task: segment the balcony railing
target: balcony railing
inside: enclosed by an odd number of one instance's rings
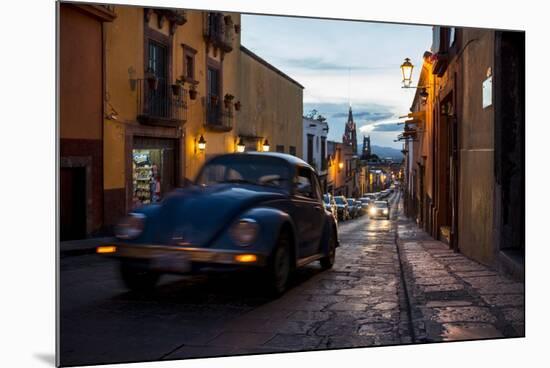
[[[221,100],[221,98],[210,95],[206,95],[206,123],[205,125],[208,129],[216,131],[228,131],[232,130],[233,126],[233,118],[232,103],[229,107],[225,106],[225,102]]]
[[[146,79],[139,79],[137,85],[137,104],[138,108],[137,115],[137,119],[141,124],[171,126],[178,126],[184,123],[187,117],[187,98],[186,91],[182,86],[169,83],[166,79],[158,79],[154,80]]]

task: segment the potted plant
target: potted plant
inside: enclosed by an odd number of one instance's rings
[[[176,80],[175,84],[172,84],[171,86],[173,95],[176,96],[180,96],[182,90],[184,86],[184,81],[183,76],[180,76],[180,78]]]
[[[224,97],[224,102],[226,109],[229,109],[232,103],[232,101],[234,98],[234,96],[230,94],[226,94]]]
[[[239,34],[237,33],[239,33],[241,29],[241,25],[240,24],[236,24],[234,25],[235,33]]]
[[[234,103],[234,106],[236,111],[240,111],[241,106],[241,102],[239,101],[238,101]]]
[[[150,89],[155,90],[158,88],[158,79],[154,73],[152,69],[148,69],[145,75],[145,78],[147,82]]]
[[[197,83],[192,83],[189,90],[189,95],[191,100],[195,100],[197,96],[198,91],[197,90]]]

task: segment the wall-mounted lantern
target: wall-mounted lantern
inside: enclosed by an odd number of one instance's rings
[[[404,88],[410,88],[410,87],[412,83],[412,72],[414,67],[409,58],[405,58],[404,62],[403,63],[400,67],[402,71],[403,80],[402,80]]]
[[[205,139],[202,134],[201,134],[198,141],[196,141],[196,146],[199,150],[201,152],[205,151],[206,147],[206,143],[207,143]]]
[[[270,146],[267,138],[266,138],[263,143],[263,144],[262,148],[264,152],[268,152],[270,150]]]
[[[343,162],[339,162],[338,165],[339,170],[342,170],[344,166],[344,163]]]
[[[238,141],[236,145],[236,151],[240,153],[244,152],[245,150],[245,145],[242,138],[243,137],[239,137]]]

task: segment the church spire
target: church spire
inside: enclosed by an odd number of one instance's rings
[[[348,119],[345,126],[345,132],[343,138],[343,143],[352,146],[352,150],[353,154],[357,155],[357,144],[356,125],[353,120],[353,114],[351,104],[350,104],[349,108]]]

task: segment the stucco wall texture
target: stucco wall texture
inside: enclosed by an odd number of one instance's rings
[[[494,69],[494,32],[480,29],[464,29],[463,38],[463,45],[467,45],[457,63],[454,67],[459,69],[458,75],[462,76],[458,82],[459,86],[461,106],[459,120],[460,159],[459,212],[458,230],[459,236],[459,249],[466,255],[486,264],[493,264],[493,231],[494,161],[494,111],[492,105],[486,108],[482,108],[482,83],[487,77],[488,68]],[[447,72],[453,73],[452,69]]]

